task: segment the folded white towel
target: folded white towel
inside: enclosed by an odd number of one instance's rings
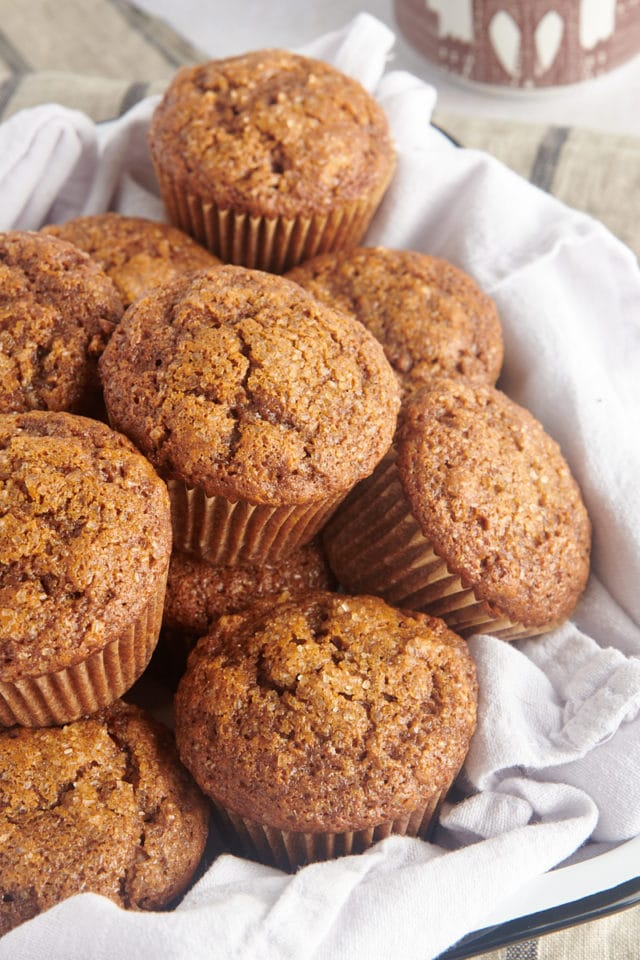
[[[123,912],[103,898],[88,894],[73,898],[15,930],[0,941],[0,960],[112,960],[116,958],[306,958],[431,958],[476,927],[523,884],[567,858],[588,839],[617,843],[640,833],[640,387],[640,275],[634,256],[595,221],[568,209],[481,153],[458,149],[428,124],[436,92],[408,74],[384,71],[393,38],[388,28],[363,14],[340,33],[321,38],[306,49],[364,81],[387,109],[399,152],[398,172],[366,242],[415,249],[446,257],[474,275],[499,304],[507,346],[502,388],[536,415],[560,443],[582,488],[594,526],[593,576],[572,622],[547,636],[511,645],[481,635],[470,640],[481,680],[480,724],[461,780],[467,799],[445,807],[434,843],[391,837],[364,855],[306,867],[293,877],[231,856],[220,857],[174,912],[162,914]],[[144,137],[155,101],[151,98],[115,122],[96,127],[80,114],[50,105],[16,115],[0,128],[0,227],[36,228],[46,221],[107,209],[163,218]]]

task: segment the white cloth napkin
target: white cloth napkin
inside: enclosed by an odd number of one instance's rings
[[[221,856],[172,913],[128,913],[92,893],[74,897],[9,933],[0,942],[0,960],[64,960],[260,958],[296,960],[300,958],[432,958],[474,928],[523,884],[571,856],[587,840],[615,843],[640,834],[640,387],[640,274],[633,255],[596,222],[561,205],[485,155],[456,148],[428,124],[436,92],[405,72],[385,71],[394,39],[387,27],[362,14],[343,31],[317,40],[305,52],[330,60],[373,90],[388,112],[399,153],[398,172],[366,242],[419,250],[446,257],[471,273],[497,302],[504,326],[506,355],[502,387],[515,399],[531,409],[559,441],[582,487],[594,526],[593,575],[573,621],[548,636],[511,645],[482,635],[470,640],[480,677],[480,722],[461,781],[467,798],[444,808],[434,843],[391,837],[363,855],[310,866],[292,876],[230,856]],[[44,222],[108,208],[162,218],[144,135],[156,100],[150,98],[117,121],[97,127],[81,114],[50,105],[16,115],[0,128],[0,227],[36,228]]]

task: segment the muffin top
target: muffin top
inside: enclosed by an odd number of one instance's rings
[[[403,413],[397,441],[398,468],[413,513],[434,550],[467,585],[472,585],[477,598],[487,601],[494,614],[507,613],[511,620],[530,626],[542,626],[565,618],[573,609],[588,577],[591,527],[579,490],[557,443],[547,435],[538,420],[495,388],[472,386],[450,379],[416,394]]]
[[[96,363],[123,311],[122,301],[114,285],[97,264],[75,246],[58,238],[32,232],[11,231],[0,234],[0,414],[35,409],[81,411],[98,389]]]
[[[317,592],[294,598],[257,604],[241,613],[221,618],[211,633],[197,642],[175,700],[176,734],[180,756],[204,791],[233,812],[277,828],[311,832],[361,829],[413,811],[450,785],[465,757],[476,720],[476,671],[465,643],[440,621],[424,614],[395,610],[379,599]]]
[[[0,680],[9,682],[58,670],[81,661],[111,641],[140,614],[162,575],[166,576],[171,546],[171,530],[168,496],[165,485],[129,441],[99,422],[69,414],[33,412],[0,416]]]
[[[216,257],[180,230],[167,224],[139,217],[131,217],[112,212],[75,218],[59,225],[46,225],[40,232],[56,236],[74,244],[89,255],[113,281],[126,307],[149,289],[184,272],[214,266],[220,262]]]
[[[258,216],[295,216],[330,211],[336,202],[355,200],[383,191],[390,179],[396,161],[385,114],[375,100],[358,82],[325,63],[281,50],[262,50],[179,70],[153,115],[148,138],[155,162],[186,189],[224,209],[229,208]]]
[[[322,301],[354,316],[380,341],[405,393],[409,393],[440,376],[461,376],[474,381],[493,385],[499,374],[503,357],[502,331],[495,304],[480,289],[472,278],[447,261],[414,251],[361,247],[342,254],[322,254],[293,269],[286,275]]]
[[[224,266],[174,279],[136,302],[127,312],[99,363],[110,422],[133,440],[165,478],[176,477],[210,495],[277,505],[313,502],[341,493],[370,472],[391,444],[399,402],[397,383],[380,345],[361,324],[319,303],[299,286],[280,277],[240,267]]]
[[[226,566],[214,565],[194,557],[174,551],[170,562],[163,621],[165,627],[194,637],[201,636],[209,630],[215,619],[224,614],[237,612],[256,600],[285,591],[292,594],[310,590],[329,589],[335,584],[319,540],[315,540],[296,549],[278,563],[246,566]]]
[[[199,864],[208,832],[208,803],[178,759],[172,734],[137,707],[118,701],[106,711],[61,727],[35,728],[14,727],[0,732],[0,751],[2,755],[2,801],[0,813],[0,935],[65,898],[83,891],[105,895],[124,908],[159,908],[183,890]]]

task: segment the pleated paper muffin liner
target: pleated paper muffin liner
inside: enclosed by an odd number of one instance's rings
[[[442,618],[452,630],[463,637],[479,632],[510,640],[548,631],[557,625],[528,626],[493,611],[487,602],[477,597],[473,587],[451,569],[437,553],[415,519],[401,483],[394,454],[389,454],[370,477],[360,483],[350,494],[323,533],[329,561],[337,577],[348,590],[378,595],[392,605]]]
[[[219,831],[226,840],[231,842],[241,855],[279,868],[289,873],[306,864],[363,852],[377,842],[392,835],[402,835],[427,839],[434,824],[442,801],[446,794],[446,790],[435,794],[428,803],[400,817],[357,830],[338,832],[312,832],[285,830],[267,825],[239,815],[213,801],[214,816]]]
[[[300,263],[318,254],[357,245],[363,238],[383,195],[387,182],[377,191],[375,196],[349,202],[337,203],[328,214],[291,217],[275,217],[257,216],[218,207],[215,203],[205,201],[197,195],[186,193],[172,177],[155,167],[160,190],[169,218],[174,224],[206,247],[224,262],[275,273],[283,273]]]
[[[0,725],[8,726],[18,725],[34,727],[64,724],[95,713],[111,704],[129,689],[144,671],[156,645],[160,630],[164,601],[165,583],[163,579],[141,613],[118,637],[80,662],[58,671],[10,682],[0,682]]]
[[[215,565],[263,564],[284,558],[292,551],[306,543],[317,533],[340,502],[341,497],[326,499],[308,504],[279,506],[257,505],[241,500],[234,502],[220,496],[208,497],[200,487],[191,487],[179,480],[168,480],[168,486],[171,503],[174,549],[195,556]]]

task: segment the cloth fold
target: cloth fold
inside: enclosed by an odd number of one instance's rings
[[[429,124],[436,93],[410,74],[385,70],[392,40],[389,29],[363,13],[339,33],[316,40],[306,51],[329,60],[367,84],[387,110],[398,149],[398,172],[367,237],[367,243],[414,249],[445,257],[474,275],[499,305],[507,350],[501,387],[530,409],[559,441],[584,492],[594,526],[593,577],[571,623],[546,636],[511,645],[480,635],[470,641],[480,677],[480,722],[459,786],[464,796],[445,805],[432,843],[392,836],[361,856],[308,866],[292,876],[227,855],[220,856],[173,912],[127,913],[92,893],[74,897],[0,939],[0,960],[86,960],[135,955],[141,958],[370,958],[398,956],[428,960],[483,923],[499,904],[532,879],[570,857],[586,843],[619,843],[640,833],[640,491],[640,449],[630,427],[640,421],[640,273],[633,254],[594,220],[567,208],[482,152],[458,149]],[[0,127],[0,228],[36,228],[45,222],[109,208],[161,219],[163,215],[144,136],[157,98],[146,98],[117,120],[96,127],[84,114],[51,105],[16,114]]]

